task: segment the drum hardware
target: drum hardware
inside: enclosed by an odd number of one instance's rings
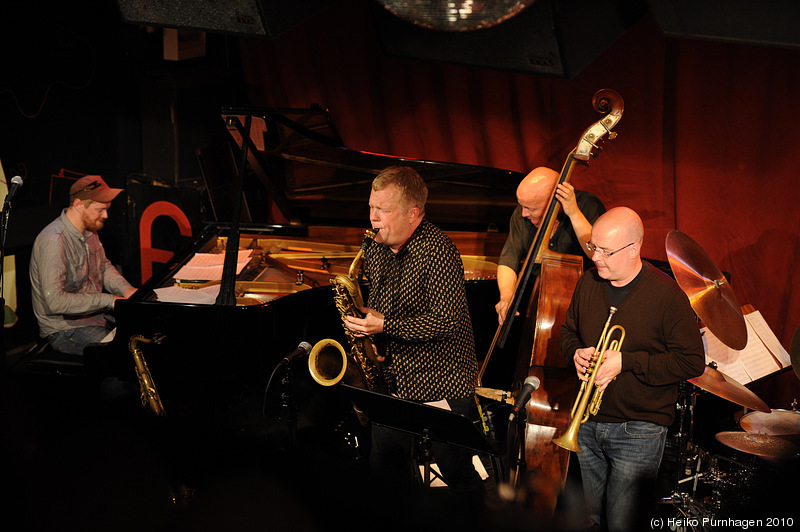
[[[747,463],[733,458],[716,454],[711,456],[708,473],[705,478],[704,483],[711,488],[711,494],[703,499],[709,510],[709,515],[724,517],[736,515],[746,515],[746,511],[753,499],[753,493],[756,488],[757,476],[754,462]]]
[[[673,505],[676,511],[685,520],[690,517],[696,517],[704,515],[705,509],[704,504],[696,498],[699,483],[706,474],[703,468],[708,466],[707,453],[693,443],[694,421],[697,394],[696,389],[687,382],[678,384],[678,400],[675,405],[677,417],[675,432],[671,437],[675,444],[675,476],[670,497],[661,500],[660,504]],[[699,530],[697,527],[690,530]]]
[[[667,519],[668,529],[681,532],[686,531],[698,532],[710,530],[705,521],[710,515],[707,510],[707,506],[703,502],[698,502],[693,498],[686,494],[675,493],[671,496],[663,499],[659,501],[659,505],[669,505],[674,509],[675,513]]]
[[[753,464],[746,463],[748,459],[756,460],[756,456],[746,455],[743,460],[735,460],[705,451],[694,443],[696,398],[698,387],[735,403],[757,404],[760,400],[751,392],[734,381],[712,367],[707,367],[703,377],[682,383],[679,387],[679,399],[675,406],[678,417],[673,437],[677,446],[675,479],[671,496],[663,499],[660,504],[674,505],[673,510],[685,518],[684,523],[697,523],[697,518],[723,516],[740,511],[740,506],[745,506],[754,488],[755,468]],[[751,422],[757,420],[759,416],[770,416],[759,412],[752,412]],[[684,530],[701,530],[687,527]]]

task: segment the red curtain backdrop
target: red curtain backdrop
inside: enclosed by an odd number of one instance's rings
[[[242,58],[253,106],[307,107],[314,102],[328,108],[348,148],[408,157],[488,166],[523,172],[543,164],[559,170],[584,129],[601,117],[590,104],[596,90],[607,87],[620,92],[626,105],[616,140],[605,142],[600,157],[573,173],[572,184],[601,196],[607,207],[626,205],[640,213],[646,228],[644,256],[666,261],[665,235],[675,228],[694,238],[720,269],[730,273],[739,305],[750,304],[761,312],[786,349],[800,321],[800,283],[794,281],[800,265],[800,201],[795,167],[800,151],[794,126],[800,117],[797,90],[800,85],[800,50],[665,37],[648,14],[572,80],[384,56],[365,1],[342,1],[273,40],[242,39]]]

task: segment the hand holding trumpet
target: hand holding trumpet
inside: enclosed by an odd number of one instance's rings
[[[605,389],[608,385],[621,371],[621,355],[620,351],[625,335],[625,329],[618,324],[609,329],[610,323],[618,308],[612,306],[596,347],[581,348],[576,350],[573,358],[579,378],[583,381],[571,411],[571,417],[569,426],[564,434],[552,440],[554,444],[574,452],[582,452],[577,442],[577,436],[580,425],[587,421],[591,415],[596,415],[599,411]],[[616,332],[620,333],[616,339],[610,340]]]
[[[597,374],[594,383],[599,390],[605,390],[609,383],[621,372],[622,366],[622,361],[621,352],[617,350],[606,349],[602,362],[597,370]],[[589,375],[587,371],[590,365],[590,361],[597,348],[591,346],[586,348],[576,350],[573,358],[578,375],[581,380],[585,382],[589,380]]]

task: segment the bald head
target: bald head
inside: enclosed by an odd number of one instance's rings
[[[560,174],[554,170],[546,167],[539,167],[532,170],[521,182],[518,186],[516,194],[518,202],[522,208],[522,216],[526,218],[536,226],[540,223],[557,182]]]
[[[591,242],[598,249],[591,255],[599,275],[615,286],[624,286],[636,277],[642,266],[640,253],[643,240],[643,225],[641,219],[637,213],[628,207],[617,207],[609,210],[598,218],[593,225],[591,235]]]
[[[643,237],[643,225],[641,219],[637,213],[631,209],[626,207],[616,207],[609,210],[598,218],[593,226],[592,233],[593,238],[598,235],[603,235],[607,237],[619,237],[626,244],[632,242],[642,245]]]

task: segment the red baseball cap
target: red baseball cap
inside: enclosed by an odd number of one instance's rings
[[[100,175],[87,175],[77,180],[70,188],[70,201],[77,199],[85,200],[88,199],[103,203],[109,203],[124,189],[110,188]]]

